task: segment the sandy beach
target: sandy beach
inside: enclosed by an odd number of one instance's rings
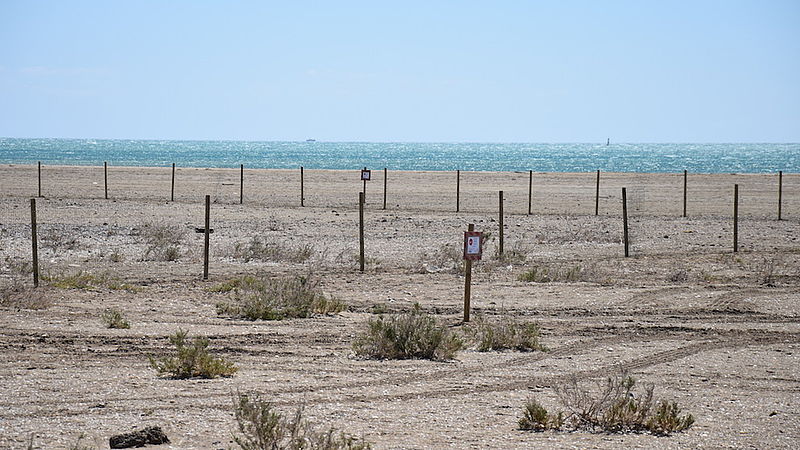
[[[457,213],[456,172],[388,172],[385,210],[383,169],[374,169],[366,188],[365,226],[366,272],[358,271],[358,194],[362,187],[358,171],[303,170],[302,190],[299,170],[245,170],[242,187],[239,169],[177,168],[172,196],[172,168],[108,167],[108,200],[102,167],[44,166],[37,210],[41,272],[46,278],[36,290],[20,266],[31,258],[30,200],[39,194],[37,166],[0,165],[0,288],[13,291],[0,307],[0,448],[26,448],[32,434],[36,448],[67,448],[82,434],[100,448],[108,448],[109,436],[147,425],[161,425],[173,443],[152,448],[229,449],[235,429],[231,392],[259,392],[286,413],[303,404],[308,418],[372,442],[376,448],[795,448],[800,431],[800,174],[782,174],[781,217],[778,221],[778,174],[687,174],[687,217],[683,216],[683,174],[602,173],[596,205],[596,173],[533,173],[529,215],[529,173],[461,172]],[[467,348],[449,362],[419,360],[383,361],[355,358],[351,343],[370,317],[407,311],[416,303],[457,332],[462,326],[464,278],[445,254],[459,248],[468,223],[493,235],[472,277],[472,314],[538,323],[547,352],[480,352]],[[657,396],[673,400],[697,419],[689,430],[669,436],[519,431],[516,426],[527,398],[558,410],[554,385],[571,376],[590,382],[622,367],[641,382],[654,384]],[[271,276],[314,274],[326,294],[348,305],[343,313],[279,321],[247,321],[219,315],[215,306],[231,296],[212,288],[235,277],[256,274]],[[158,377],[147,358],[169,351],[168,337],[179,329],[210,337],[211,349],[240,367],[232,378],[176,380]],[[303,262],[245,260],[236,252],[256,238],[311,252]],[[175,258],[159,258],[143,237],[153,227],[164,227],[179,235]],[[209,279],[203,281],[203,225],[205,195],[212,198]],[[84,289],[58,287],[54,281],[82,271],[105,281]],[[573,271],[570,279],[542,282],[519,281],[520,275],[533,268],[558,273]],[[107,329],[100,316],[108,308],[119,309],[131,323],[131,329]],[[621,188],[627,188],[631,257],[624,257]],[[505,259],[494,258],[499,242],[498,192],[503,190]],[[738,183],[738,252],[733,253],[733,206]]]

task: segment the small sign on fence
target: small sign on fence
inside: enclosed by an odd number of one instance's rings
[[[366,169],[362,169],[361,174],[361,180],[366,181],[370,181],[371,179],[371,170]]]
[[[463,259],[471,261],[480,260],[482,255],[482,232],[470,231],[466,231],[464,234],[464,254]]]

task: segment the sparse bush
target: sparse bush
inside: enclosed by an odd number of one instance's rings
[[[230,283],[232,293],[232,301],[218,303],[217,308],[218,314],[228,315],[253,320],[280,320],[286,318],[305,318],[315,314],[327,314],[338,313],[345,309],[345,305],[341,301],[326,297],[318,286],[318,280],[310,275],[271,279],[247,276]]]
[[[122,282],[115,278],[111,277],[107,274],[93,274],[88,272],[79,271],[75,272],[63,272],[59,274],[47,274],[40,277],[42,281],[46,281],[50,286],[61,289],[69,289],[92,290],[100,288],[105,288],[113,290],[125,290],[131,292],[139,292],[141,288]]]
[[[382,359],[417,359],[448,360],[453,358],[457,352],[463,348],[463,341],[456,335],[437,323],[435,318],[423,312],[417,303],[410,311],[404,314],[389,316],[381,316],[367,321],[367,329],[358,336],[352,345],[356,354],[363,357]]]
[[[80,248],[80,244],[77,238],[73,236],[70,236],[66,230],[48,227],[39,235],[39,243],[43,249],[49,249],[56,253],[66,250],[74,250]]]
[[[519,275],[518,280],[520,281],[541,283],[556,282],[572,282],[581,280],[584,270],[581,266],[560,267],[533,266],[528,270]]]
[[[152,356],[149,357],[151,367],[157,371],[159,375],[169,374],[173,378],[177,379],[194,378],[215,378],[219,376],[226,377],[232,376],[238,369],[234,364],[223,359],[211,356],[207,349],[209,342],[207,337],[196,336],[189,344],[187,337],[188,331],[179,329],[175,334],[169,337],[170,342],[175,346],[175,355],[157,359]]]
[[[145,224],[140,228],[132,232],[132,234],[137,234],[142,237],[145,242],[146,246],[142,259],[149,260],[174,261],[181,257],[181,246],[186,234],[186,230],[178,226],[155,222]]]
[[[49,297],[47,297],[42,289],[34,289],[31,283],[26,282],[26,279],[30,280],[32,269],[30,262],[16,258],[12,258],[7,256],[4,260],[4,265],[10,275],[6,280],[0,279],[0,306],[27,309],[44,309],[50,306],[52,303]]]
[[[418,273],[464,273],[463,249],[456,244],[443,244],[431,252],[426,252],[421,255],[421,260]]]
[[[105,324],[107,328],[122,329],[129,329],[131,324],[125,319],[120,311],[115,309],[106,309],[102,315],[102,319]]]
[[[759,283],[766,286],[773,287],[775,279],[776,260],[773,256],[772,258],[763,257],[760,262],[755,265],[754,270],[757,279]]]
[[[680,269],[666,278],[670,282],[676,283],[680,283],[688,281],[688,271],[684,269]]]
[[[305,244],[298,247],[294,247],[278,242],[270,242],[265,240],[258,236],[256,236],[246,243],[235,243],[233,251],[233,257],[242,261],[247,262],[254,260],[298,263],[302,263],[306,261],[314,255],[314,250],[311,245]]]
[[[653,395],[654,387],[649,384],[639,391],[635,390],[636,381],[623,370],[597,384],[594,390],[585,389],[574,376],[564,384],[555,387],[559,398],[567,410],[566,416],[563,412],[553,415],[533,400],[526,404],[519,425],[521,429],[540,431],[550,429],[557,430],[567,427],[576,430],[580,429],[596,432],[617,433],[640,432],[648,432],[659,435],[666,435],[689,428],[694,422],[694,417],[690,414],[680,416],[680,410],[675,402],[660,401],[656,402]]]
[[[530,323],[521,323],[509,318],[491,321],[481,316],[476,316],[472,323],[466,328],[465,333],[475,344],[478,351],[484,352],[488,351],[509,349],[521,351],[546,351],[545,347],[539,342],[540,332],[538,325]]]
[[[357,439],[331,428],[326,431],[318,431],[314,425],[303,418],[303,408],[299,407],[290,419],[285,419],[279,412],[275,411],[271,404],[262,400],[255,394],[246,394],[238,393],[233,398],[235,417],[239,434],[234,434],[233,438],[235,443],[245,450],[283,449],[290,450],[315,449],[324,450],[365,450],[371,448],[371,444],[362,440]]]

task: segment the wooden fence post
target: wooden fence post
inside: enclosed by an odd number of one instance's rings
[[[209,258],[210,224],[210,195],[205,195],[205,217],[204,240],[204,263],[203,280],[208,280],[209,264]]]
[[[105,199],[108,199],[108,186],[107,167],[107,162],[104,162],[104,179],[105,195]]]
[[[683,185],[683,217],[687,217],[687,182],[688,174],[687,170],[684,170]]]
[[[596,173],[596,194],[595,215],[599,215],[599,200],[600,178],[600,170],[598,169]]]
[[[628,223],[627,206],[626,189],[624,186],[622,189],[623,219],[623,229],[624,251],[624,256],[629,258],[629,240]]]
[[[41,161],[39,161],[38,164],[38,197],[41,198],[42,196],[42,187],[41,189],[42,183],[42,178]]]
[[[532,198],[532,170],[529,170],[529,179],[528,206],[528,210],[527,214],[531,216]]]
[[[504,221],[503,198],[503,191],[499,191],[499,257],[502,258],[504,253]]]
[[[781,220],[782,206],[782,171],[779,171],[778,195],[778,220]]]
[[[302,165],[300,168],[300,181],[301,199],[300,206],[304,208],[304,169]]]
[[[388,172],[387,168],[384,168],[384,180],[383,201],[383,210],[387,209],[386,208],[387,196],[387,178]]]
[[[364,272],[365,268],[364,231],[364,210],[365,196],[363,191],[359,195],[359,243],[360,249],[359,254],[360,272]]]
[[[243,172],[244,174],[243,164],[240,164],[240,204],[243,204]]]
[[[735,184],[734,189],[734,209],[733,216],[734,214],[733,221],[733,252],[738,252],[738,184]]]
[[[39,275],[38,252],[37,224],[36,211],[36,203],[35,199],[30,199],[31,213],[31,228],[32,250],[32,261],[33,279],[34,287],[38,287],[39,283]]]
[[[172,171],[171,190],[171,202],[174,202],[175,179],[175,172],[176,168],[175,163],[172,163]]]
[[[457,178],[456,199],[456,212],[460,212],[460,170],[457,170]]]
[[[366,190],[367,180],[365,179],[363,179],[363,188],[362,192],[366,195]],[[367,169],[367,167],[363,167],[365,168],[362,170],[366,171]],[[364,204],[366,201],[366,196],[364,199]]]

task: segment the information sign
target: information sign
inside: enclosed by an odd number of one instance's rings
[[[464,232],[464,260],[480,260],[482,255],[482,232],[470,231]]]
[[[363,169],[361,172],[361,180],[366,181],[370,181],[371,179],[371,170]]]

